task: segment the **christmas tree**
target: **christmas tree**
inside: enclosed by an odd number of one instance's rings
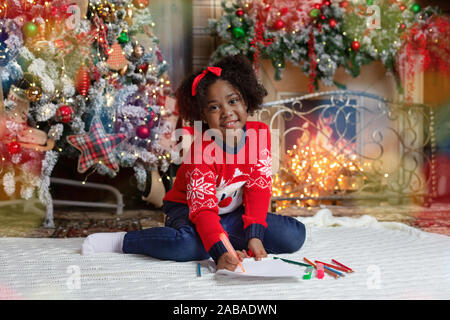
[[[138,189],[144,191],[148,173],[152,170],[167,170],[173,159],[168,139],[174,128],[174,103],[170,81],[167,75],[168,66],[158,46],[158,40],[152,33],[153,22],[147,0],[74,0],[3,0],[0,4],[0,71],[1,76],[0,99],[0,199],[22,198],[27,199],[37,196],[44,205],[51,199],[49,192],[50,177],[56,163],[67,157],[78,158],[78,172],[87,176],[93,173],[114,177],[122,166],[134,169]]]

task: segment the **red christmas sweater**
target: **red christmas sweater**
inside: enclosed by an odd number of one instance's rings
[[[193,143],[177,173],[173,187],[166,195],[164,200],[189,205],[189,217],[195,226],[205,248],[216,261],[226,250],[218,236],[224,231],[218,215],[232,212],[242,205],[246,208],[242,218],[247,241],[254,237],[262,239],[267,226],[266,217],[271,197],[272,169],[270,138],[269,128],[264,123],[248,121],[245,126],[243,138],[236,148],[227,148],[220,138],[216,138],[214,142],[208,133],[195,135]]]

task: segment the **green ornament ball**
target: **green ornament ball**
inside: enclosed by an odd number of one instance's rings
[[[122,44],[127,43],[131,40],[130,39],[129,35],[125,32],[121,32],[120,36],[117,38],[118,42]]]
[[[319,16],[320,12],[320,10],[316,8],[312,9],[309,13],[310,17],[315,18]]]
[[[367,5],[372,5],[374,1],[375,0],[368,0],[366,1]]]
[[[232,32],[235,38],[239,39],[240,38],[244,36],[245,34],[244,30],[243,29],[238,27],[234,27],[232,30]]]
[[[28,22],[24,24],[22,28],[23,34],[27,37],[31,38],[36,36],[38,34],[39,30],[38,26],[32,22]]]
[[[412,12],[417,13],[421,10],[421,8],[419,4],[415,3],[413,4],[412,4],[410,8]]]

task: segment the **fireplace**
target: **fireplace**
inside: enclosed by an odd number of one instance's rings
[[[435,193],[434,161],[435,142],[433,128],[434,119],[432,110],[425,105],[397,103],[367,92],[351,91],[331,91],[312,94],[265,103],[264,108],[258,115],[258,120],[266,122],[270,127],[272,134],[272,154],[274,167],[272,209],[276,211],[291,206],[308,207],[322,204],[347,205],[364,202],[378,203],[384,201],[393,204],[403,204],[408,201],[425,205]]]

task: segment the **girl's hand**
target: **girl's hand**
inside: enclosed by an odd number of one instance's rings
[[[255,256],[255,260],[258,261],[262,259],[263,258],[267,257],[267,254],[265,250],[261,240],[257,238],[251,238],[248,243],[248,249],[252,251],[254,251],[253,252]]]
[[[239,262],[242,262],[244,258],[248,258],[249,257],[245,251],[243,252],[239,250],[235,250],[239,258],[239,260],[234,257],[233,255],[228,252],[225,252],[219,259],[217,265],[217,270],[222,269],[226,269],[231,271],[235,271],[236,267],[237,267]]]

